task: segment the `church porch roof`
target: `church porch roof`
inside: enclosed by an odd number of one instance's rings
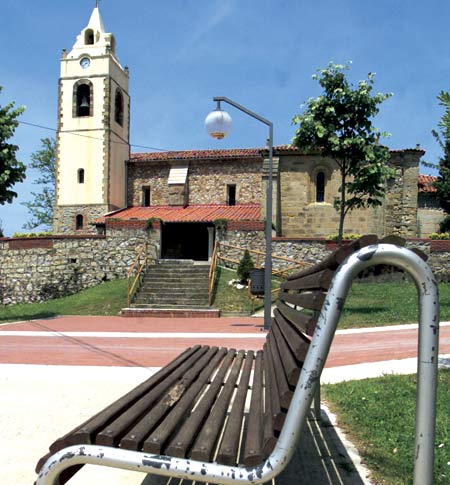
[[[96,220],[94,224],[104,224],[107,219],[134,220],[139,220],[144,221],[153,218],[158,218],[165,222],[212,222],[218,219],[225,219],[231,221],[261,221],[261,206],[258,204],[241,204],[233,206],[229,206],[224,204],[200,204],[198,205],[190,205],[185,207],[163,206],[153,206],[145,207],[139,206],[129,207],[106,215]]]

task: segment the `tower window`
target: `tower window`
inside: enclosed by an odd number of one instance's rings
[[[83,215],[79,214],[76,217],[76,230],[81,230],[83,229],[84,221]]]
[[[123,96],[119,88],[116,90],[115,101],[115,121],[121,126],[123,126],[123,117],[124,105]]]
[[[325,173],[321,171],[317,173],[316,178],[316,202],[324,202],[325,198]]]
[[[230,206],[235,206],[236,204],[236,185],[234,184],[229,184],[231,185],[227,185],[227,204]]]
[[[93,45],[94,43],[94,33],[92,29],[87,29],[85,32],[85,45]]]
[[[75,101],[75,107],[76,117],[92,116],[92,104],[91,100],[92,96],[92,84],[83,83],[76,86]]]
[[[150,205],[150,196],[151,192],[150,191],[150,187],[146,186],[143,186],[142,189],[142,206],[147,207],[151,206]]]
[[[80,184],[84,184],[85,174],[85,170],[83,169],[79,169],[78,172],[78,183]]]

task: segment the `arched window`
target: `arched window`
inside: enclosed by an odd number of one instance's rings
[[[87,29],[85,32],[85,45],[93,45],[94,43],[94,33],[92,29]]]
[[[325,173],[321,171],[317,173],[316,178],[316,202],[324,202],[325,198]]]
[[[76,86],[75,99],[75,116],[77,117],[92,116],[92,83],[83,83]]]
[[[76,230],[81,230],[83,229],[84,221],[83,215],[79,214],[76,217]]]
[[[85,174],[85,170],[83,169],[79,169],[78,172],[78,183],[80,184],[84,184]]]
[[[123,96],[119,88],[116,90],[115,101],[115,121],[121,126],[123,126],[123,115],[124,105]]]

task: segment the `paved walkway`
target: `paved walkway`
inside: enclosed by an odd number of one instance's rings
[[[0,438],[2,482],[18,485],[30,485],[35,480],[34,465],[53,440],[92,415],[135,386],[189,345],[200,343],[239,348],[261,348],[265,334],[262,330],[262,320],[253,318],[191,319],[126,319],[119,317],[62,317],[0,326],[0,387],[2,395],[2,412],[0,416]],[[339,331],[335,338],[322,381],[329,382],[380,375],[387,372],[413,373],[416,367],[417,331],[416,325],[380,328],[363,331]],[[358,458],[348,443],[343,446],[343,438],[336,427],[318,425],[315,421],[310,421],[302,439],[303,446],[285,472],[276,482],[281,485],[297,485],[299,475],[310,485],[328,484],[359,485],[368,483],[363,468],[356,473],[352,463]],[[101,482],[110,485],[158,485],[165,482],[156,477],[145,477],[141,474],[97,467],[86,467],[71,480],[70,485],[96,485]],[[441,354],[450,354],[450,323],[441,326]]]

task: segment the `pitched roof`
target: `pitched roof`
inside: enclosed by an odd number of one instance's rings
[[[173,151],[157,152],[131,153],[130,162],[137,162],[179,160],[191,160],[232,159],[253,158],[260,159],[263,153],[267,152],[267,147],[261,147],[257,148],[247,148],[210,150],[195,150]],[[304,155],[318,153],[313,151],[307,152],[301,150],[289,144],[274,146],[274,155],[287,154],[300,154]],[[415,148],[411,149],[390,150],[391,153],[419,152],[422,156],[425,152],[421,148]]]
[[[108,214],[96,220],[95,224],[103,224],[107,218],[126,220],[147,220],[151,218],[159,218],[166,222],[212,222],[217,219],[224,219],[236,221],[261,221],[261,206],[258,204],[245,204],[233,206],[218,204],[203,204],[201,205],[192,205],[185,207],[163,206],[135,207],[131,207]]]
[[[437,189],[433,186],[434,182],[437,178],[436,176],[419,174],[418,182],[419,192],[435,193]]]

